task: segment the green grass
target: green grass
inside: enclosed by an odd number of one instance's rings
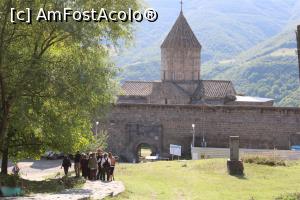
[[[284,194],[295,193],[300,191],[300,162],[291,163],[289,166],[282,166],[274,167],[262,165],[250,164],[244,164],[245,170],[245,177],[238,177],[227,175],[226,160],[222,159],[210,159],[212,160],[192,161],[178,161],[160,162],[137,164],[118,164],[115,175],[116,179],[124,182],[127,191],[115,198],[119,200],[126,199],[134,200],[161,199],[178,199],[217,200],[272,200]]]

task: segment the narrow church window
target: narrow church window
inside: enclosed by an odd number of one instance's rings
[[[168,104],[168,99],[166,98],[165,100],[165,104]]]
[[[163,80],[167,79],[166,78],[166,72],[164,70],[163,75]]]
[[[172,72],[172,80],[175,80],[176,76],[175,78],[175,72]]]

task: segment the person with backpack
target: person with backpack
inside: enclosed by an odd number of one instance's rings
[[[104,181],[109,181],[110,171],[110,161],[108,157],[107,153],[105,153],[102,160],[101,165],[104,171]]]
[[[61,168],[64,168],[64,172],[66,177],[68,175],[68,171],[72,164],[71,165],[71,161],[69,157],[68,156],[64,156],[64,157]]]

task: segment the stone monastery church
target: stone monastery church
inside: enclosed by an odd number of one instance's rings
[[[154,154],[164,157],[170,157],[170,144],[181,145],[183,157],[190,157],[191,144],[193,135],[192,124],[195,124],[195,146],[201,146],[204,140],[208,147],[228,147],[229,136],[240,136],[240,144],[242,148],[289,149],[291,145],[300,144],[300,108],[287,108],[273,107],[273,99],[244,96],[238,95],[231,81],[215,80],[201,80],[201,45],[189,25],[182,11],[161,46],[161,81],[126,81],[122,87],[122,92],[108,116],[103,126],[108,133],[108,150],[120,156],[121,160],[130,162],[138,160],[138,155],[142,146],[148,146]]]
[[[118,103],[136,103],[159,104],[204,105],[254,105],[273,106],[273,99],[238,96],[231,81],[211,80],[201,80],[201,45],[193,32],[186,19],[181,11],[177,20],[161,46],[161,81],[145,82],[147,81],[126,81],[122,88],[124,93],[119,98]]]

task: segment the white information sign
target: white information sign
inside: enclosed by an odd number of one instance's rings
[[[170,154],[172,155],[181,156],[181,146],[180,145],[176,145],[170,144]]]

